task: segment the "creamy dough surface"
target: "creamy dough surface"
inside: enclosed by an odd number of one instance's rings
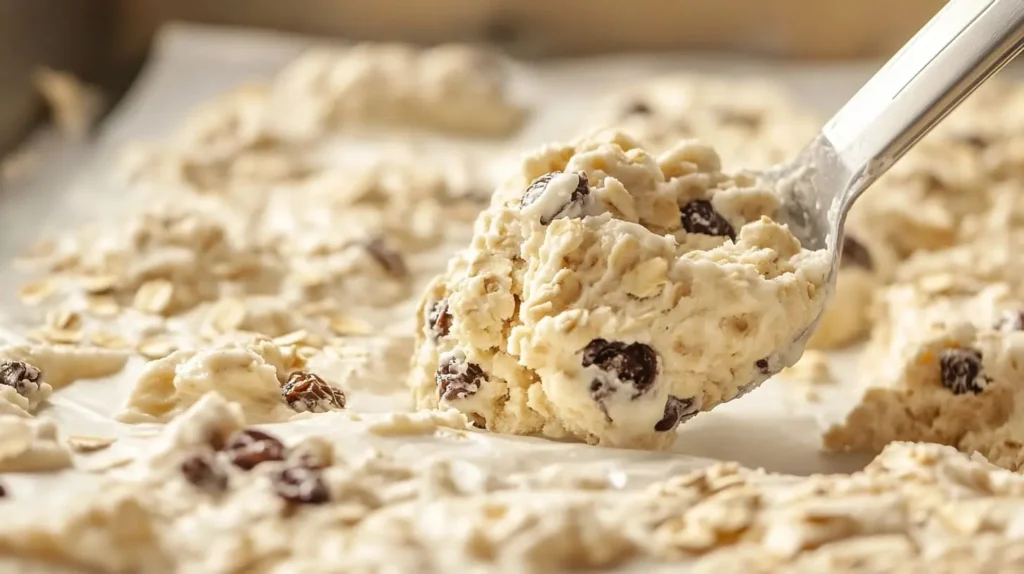
[[[676,426],[696,413],[741,396],[798,358],[789,349],[819,314],[825,294],[829,261],[826,253],[803,250],[787,228],[769,219],[780,202],[771,189],[748,177],[723,174],[717,153],[697,141],[684,142],[655,158],[630,139],[613,132],[568,146],[550,146],[525,158],[522,173],[503,186],[477,222],[472,243],[449,263],[448,272],[434,281],[419,308],[420,330],[411,383],[420,406],[446,405],[464,411],[479,427],[519,434],[538,433],[557,438],[570,436],[600,445],[652,448],[671,444]]]

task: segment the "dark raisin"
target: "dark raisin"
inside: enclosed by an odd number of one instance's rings
[[[435,341],[449,334],[453,319],[449,309],[447,299],[443,299],[433,303],[430,308],[427,317],[429,329],[432,334]]]
[[[0,498],[3,498],[7,496],[7,492],[5,488],[1,483],[0,486]]]
[[[221,491],[227,488],[228,482],[228,475],[213,456],[203,453],[198,453],[187,458],[180,464],[180,469],[183,475],[191,484],[204,489],[215,491]]]
[[[568,201],[553,213],[541,214],[540,223],[545,226],[553,220],[566,215],[572,206],[582,206],[586,198],[590,193],[588,176],[583,172],[575,172],[577,179],[577,184]],[[551,180],[563,172],[555,171],[536,178],[526,190],[521,201],[521,207],[525,207],[539,200],[547,189]]]
[[[404,277],[408,275],[408,269],[402,256],[398,251],[391,247],[381,237],[375,237],[365,242],[363,246],[369,254],[373,257],[386,273],[394,277]]]
[[[436,381],[441,399],[449,401],[466,398],[478,392],[486,377],[480,366],[455,356],[451,355],[442,359],[436,372]]]
[[[28,363],[21,361],[3,361],[0,365],[0,384],[12,387],[20,395],[25,396],[36,391],[38,388],[42,378],[42,374],[40,370]]]
[[[850,266],[860,267],[869,271],[873,269],[873,260],[869,251],[866,246],[852,236],[848,234],[843,237],[840,264],[841,267]]]
[[[735,232],[732,226],[719,214],[714,210],[711,201],[698,199],[690,202],[681,209],[681,219],[682,227],[689,233],[695,233],[716,236],[728,237],[735,240]]]
[[[754,112],[737,110],[719,110],[718,115],[719,119],[725,124],[743,127],[751,130],[755,130],[760,127],[762,121],[759,115]]]
[[[289,502],[303,504],[321,504],[327,502],[330,498],[328,489],[324,481],[320,470],[303,466],[289,466],[272,474],[271,479],[272,488],[279,497]]]
[[[1024,311],[1005,311],[997,320],[994,325],[995,329],[1003,332],[1024,331]]]
[[[984,150],[990,144],[989,140],[978,134],[961,134],[954,138],[956,141],[977,150]]]
[[[283,397],[290,407],[299,412],[323,413],[335,409],[344,408],[346,403],[345,395],[315,374],[303,371],[298,371],[291,374],[281,391]]]
[[[768,358],[764,358],[756,361],[755,365],[762,374],[772,374],[771,371],[770,364]]]
[[[284,460],[287,454],[284,444],[278,439],[264,432],[254,429],[246,429],[234,433],[228,440],[223,450],[227,455],[229,461],[236,466],[245,470],[250,470],[263,462]]]
[[[649,115],[653,112],[652,108],[644,101],[637,100],[633,102],[625,108],[623,115],[625,117],[640,115],[644,116]]]
[[[591,341],[583,350],[581,363],[583,367],[596,366],[602,371],[614,375],[619,381],[630,384],[634,390],[633,399],[637,398],[652,387],[658,374],[658,356],[654,349],[643,343],[625,343],[597,338]],[[591,382],[591,392],[597,401],[606,397],[615,390],[609,386],[609,382],[598,378]]]
[[[666,403],[663,417],[654,427],[655,432],[667,432],[672,430],[681,423],[697,414],[698,410],[695,406],[696,398],[680,398],[670,395]]]
[[[939,362],[942,385],[957,395],[969,393],[977,394],[981,392],[988,381],[982,371],[982,355],[980,351],[974,349],[956,348],[946,350],[941,353]]]

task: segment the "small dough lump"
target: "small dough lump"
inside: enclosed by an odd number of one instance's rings
[[[827,253],[804,250],[787,228],[770,219],[780,204],[775,192],[748,176],[723,174],[716,151],[695,141],[687,141],[655,158],[627,136],[607,132],[571,145],[551,145],[526,158],[521,174],[497,191],[489,208],[477,220],[472,244],[450,262],[447,272],[432,283],[419,307],[420,326],[411,382],[419,407],[430,408],[443,404],[464,412],[475,425],[500,432],[577,438],[592,444],[658,449],[672,443],[678,422],[744,394],[798,358],[796,345],[820,311],[826,291]]]
[[[282,422],[296,415],[282,397],[281,378],[287,376],[265,351],[268,346],[229,344],[219,348],[198,351],[192,350],[181,350],[147,364],[130,395],[125,410],[117,417],[124,422],[168,422],[194,405],[206,394],[214,392],[240,405],[247,420],[254,423]]]

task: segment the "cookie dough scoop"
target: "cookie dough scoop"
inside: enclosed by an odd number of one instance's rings
[[[760,175],[775,183],[785,202],[777,218],[787,225],[805,249],[827,249],[831,258],[829,285],[834,286],[842,248],[845,217],[856,199],[926,134],[985,81],[1005,65],[1024,48],[1024,3],[1020,0],[951,0],[839,110],[795,160]],[[817,327],[816,320],[792,348],[799,350]]]

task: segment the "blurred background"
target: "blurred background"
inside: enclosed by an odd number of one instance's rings
[[[165,22],[182,21],[248,27],[355,40],[396,40],[427,44],[449,41],[487,42],[503,46],[511,55],[525,59],[575,56],[614,52],[676,50],[738,52],[781,58],[814,59],[878,58],[889,55],[946,2],[935,0],[397,0],[0,0],[0,142],[0,157],[44,117],[44,107],[32,75],[41,65],[68,72],[103,89],[110,105],[127,88],[145,60],[155,31]]]

